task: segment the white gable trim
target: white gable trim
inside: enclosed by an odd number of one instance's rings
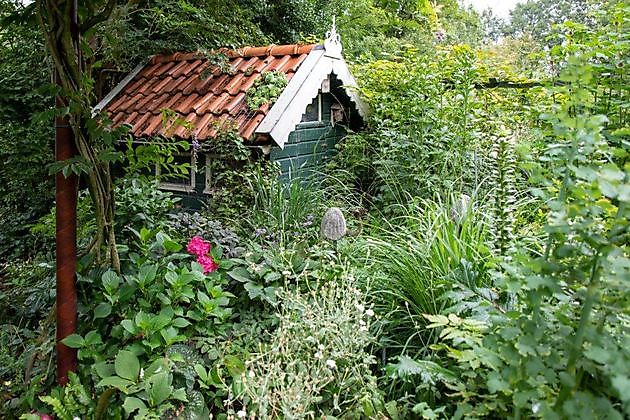
[[[318,63],[324,52],[324,49],[313,49],[301,65],[299,66],[297,71],[289,82],[256,130],[257,133],[269,133],[279,121],[304,83]]]
[[[369,114],[369,107],[360,96],[358,92],[358,84],[350,72],[346,62],[342,59],[333,62],[333,71],[342,82],[344,88],[346,93],[355,105],[360,115],[365,119]]]
[[[152,57],[152,56],[146,60],[135,67],[132,72],[125,77],[122,81],[118,83],[115,88],[104,97],[98,104],[93,107],[92,114],[93,117],[100,112],[121,92],[123,88],[127,86],[135,77],[146,65]]]
[[[306,108],[318,94],[322,81],[328,77],[331,73],[335,73],[342,83],[349,97],[356,105],[358,111],[363,118],[367,117],[369,109],[356,92],[357,85],[348,68],[346,63],[340,55],[333,56],[325,54],[326,50],[321,48],[312,50],[297,71],[266,116],[256,130],[256,134],[268,134],[280,148],[284,148],[290,134],[300,122]]]

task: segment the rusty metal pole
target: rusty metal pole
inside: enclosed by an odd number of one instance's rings
[[[77,350],[64,345],[61,340],[76,331],[77,319],[76,265],[77,261],[76,232],[76,217],[78,180],[76,175],[72,174],[66,178],[62,173],[58,172],[55,179],[56,189],[55,195],[56,201],[56,318],[57,380],[60,385],[66,385],[68,378],[68,372],[77,369]],[[69,118],[58,116],[55,120],[55,157],[57,161],[63,161],[71,158],[77,154],[74,138],[74,134],[69,122]],[[63,101],[57,96],[56,103],[58,108],[63,107]],[[59,75],[55,75],[59,85]]]
[[[55,179],[56,189],[55,193],[56,203],[56,339],[57,361],[57,380],[60,385],[65,385],[68,381],[68,372],[77,370],[77,350],[64,345],[61,340],[75,332],[77,325],[77,305],[76,272],[77,260],[76,229],[78,177],[71,173],[67,178],[59,171]],[[75,156],[77,152],[74,135],[68,115],[55,117],[55,161],[64,161]],[[71,29],[73,40],[78,41],[78,32],[75,32],[77,19],[76,12],[76,1],[70,0],[74,6],[70,8],[72,27]],[[66,106],[59,93],[56,99],[56,105],[58,109]],[[58,87],[62,87],[60,75],[55,71],[55,81]]]

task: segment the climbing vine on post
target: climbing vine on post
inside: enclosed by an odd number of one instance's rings
[[[38,0],[35,4],[35,13],[55,70],[59,77],[59,95],[63,106],[57,110],[58,115],[67,116],[71,126],[78,155],[53,168],[66,173],[84,174],[93,204],[97,230],[95,236],[87,248],[86,253],[92,254],[98,263],[107,263],[116,270],[120,271],[120,263],[116,247],[114,228],[114,191],[110,163],[119,156],[114,151],[113,146],[121,131],[109,131],[101,119],[92,117],[91,106],[95,98],[92,72],[95,67],[95,57],[89,41],[96,27],[108,19],[117,3],[116,0],[110,0],[103,2],[87,0],[79,10],[76,21],[72,18],[73,0]]]

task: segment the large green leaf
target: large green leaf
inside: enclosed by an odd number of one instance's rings
[[[251,279],[250,275],[247,269],[243,267],[237,267],[229,272],[228,271],[228,275],[233,279],[240,282],[245,283],[249,282]]]
[[[104,361],[94,364],[93,367],[94,369],[100,378],[106,378],[114,375],[115,374],[115,370],[113,365],[112,364],[105,361]]]
[[[263,296],[263,287],[260,285],[250,282],[249,282],[244,285],[244,287],[248,293],[250,299],[255,299],[260,297]]]
[[[111,376],[103,379],[97,384],[97,387],[112,387],[116,388],[121,391],[127,393],[129,387],[135,385],[135,383],[129,380],[122,378],[118,376]]]
[[[141,413],[144,410],[146,410],[146,406],[144,402],[138,398],[134,397],[127,397],[124,402],[123,405],[123,409],[124,409],[127,416],[129,416],[136,410],[140,410]]]
[[[106,302],[103,302],[96,306],[94,310],[94,319],[104,318],[110,315],[111,314],[111,310],[112,308],[110,304]]]
[[[121,350],[118,354],[115,360],[115,370],[116,374],[122,378],[130,380],[135,382],[138,378],[140,370],[140,364],[138,359],[136,355],[129,351]]]
[[[146,264],[141,266],[138,274],[138,278],[139,284],[144,285],[153,282],[157,274],[158,266],[153,264]]]
[[[155,407],[158,406],[170,396],[173,391],[171,384],[172,380],[170,373],[166,372],[163,372],[154,374],[148,381],[150,386],[148,390],[149,400],[151,405]]]
[[[102,283],[106,291],[111,294],[117,289],[121,282],[120,277],[112,270],[108,270],[101,276]]]
[[[80,335],[76,334],[71,334],[63,339],[61,342],[68,347],[73,348],[80,348],[84,346],[84,340]]]

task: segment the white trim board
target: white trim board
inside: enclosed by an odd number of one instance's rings
[[[340,79],[347,94],[354,103],[361,117],[366,118],[369,111],[368,107],[355,91],[357,84],[351,74],[345,61],[339,56],[327,56],[324,49],[319,48],[312,50],[297,71],[269,112],[256,129],[256,134],[268,134],[280,148],[284,148],[290,134],[300,122],[305,109],[318,94],[323,80],[333,73]]]
[[[152,56],[142,62],[135,67],[132,72],[127,75],[123,80],[116,85],[114,89],[110,92],[97,104],[93,107],[92,112],[92,117],[93,117],[100,112],[123,90],[148,63]]]

